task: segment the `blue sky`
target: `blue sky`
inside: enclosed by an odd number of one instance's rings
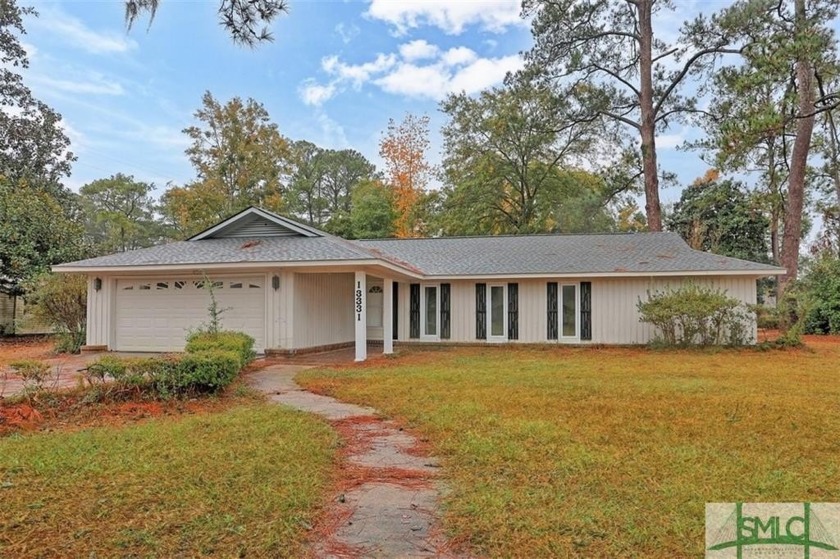
[[[233,96],[252,97],[264,105],[285,136],[333,148],[355,148],[379,165],[378,141],[390,117],[399,120],[407,112],[430,115],[432,135],[431,161],[440,162],[440,129],[446,119],[438,112],[438,101],[448,93],[464,90],[471,94],[501,82],[506,72],[522,65],[519,53],[531,47],[528,25],[518,17],[519,0],[471,1],[408,0],[332,1],[291,0],[291,11],[272,26],[275,39],[252,50],[234,45],[216,20],[216,1],[161,0],[158,15],[149,29],[143,19],[127,34],[124,26],[122,1],[34,2],[41,16],[26,20],[27,34],[23,39],[31,58],[26,78],[35,94],[62,114],[78,160],[68,184],[74,189],[92,180],[121,172],[155,183],[161,193],[167,182],[184,183],[194,176],[183,152],[188,142],[180,130],[189,125],[206,89],[223,102]],[[686,183],[706,170],[698,155],[674,149],[689,132],[678,127],[659,138],[660,161],[664,169],[678,174]],[[681,22],[696,13],[697,0],[684,0],[662,29],[675,35]],[[663,200],[674,201],[679,192],[674,189],[663,191]],[[719,1],[706,4],[719,9]]]

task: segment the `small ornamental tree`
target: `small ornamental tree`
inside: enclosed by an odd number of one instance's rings
[[[84,275],[43,273],[27,284],[27,302],[32,313],[35,318],[48,324],[58,333],[59,337],[56,349],[60,352],[77,353],[85,341],[86,323],[86,315],[87,279]]]
[[[750,338],[748,328],[752,320],[750,312],[744,304],[719,289],[689,283],[675,289],[670,288],[652,293],[648,290],[648,297],[646,301],[639,300],[637,305],[641,321],[652,324],[656,329],[661,343],[668,346],[713,345],[744,345]]]

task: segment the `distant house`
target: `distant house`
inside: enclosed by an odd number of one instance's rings
[[[0,335],[46,334],[51,332],[51,328],[47,325],[43,324],[36,320],[26,311],[26,303],[24,298],[11,282],[0,278]]]
[[[188,331],[206,322],[209,293],[203,286],[207,277],[222,308],[223,327],[250,333],[261,351],[292,352],[354,345],[357,360],[366,359],[368,340],[381,341],[385,353],[391,353],[394,341],[409,343],[472,343],[629,344],[648,342],[654,333],[650,325],[639,322],[636,304],[648,291],[688,280],[719,287],[742,302],[756,303],[756,279],[784,273],[782,268],[692,250],[676,233],[648,233],[605,235],[537,235],[348,241],[258,208],[249,208],[185,241],[59,265],[54,271],[83,273],[89,276],[87,350],[154,351],[181,351]]]

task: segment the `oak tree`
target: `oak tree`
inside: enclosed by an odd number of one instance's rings
[[[237,96],[223,105],[208,92],[203,97],[203,106],[194,114],[199,123],[184,130],[192,142],[186,153],[197,174],[195,181],[183,186],[175,186],[166,191],[162,198],[162,211],[183,235],[194,234],[252,205],[275,211],[283,211],[284,178],[288,176],[290,151],[288,142],[280,133],[276,124],[272,123],[265,108],[253,99],[243,101]]]

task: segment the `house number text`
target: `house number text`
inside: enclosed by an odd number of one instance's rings
[[[363,308],[362,300],[363,296],[363,292],[360,287],[360,283],[357,281],[357,288],[355,292],[355,308],[357,315],[357,321],[361,321],[361,315]]]

